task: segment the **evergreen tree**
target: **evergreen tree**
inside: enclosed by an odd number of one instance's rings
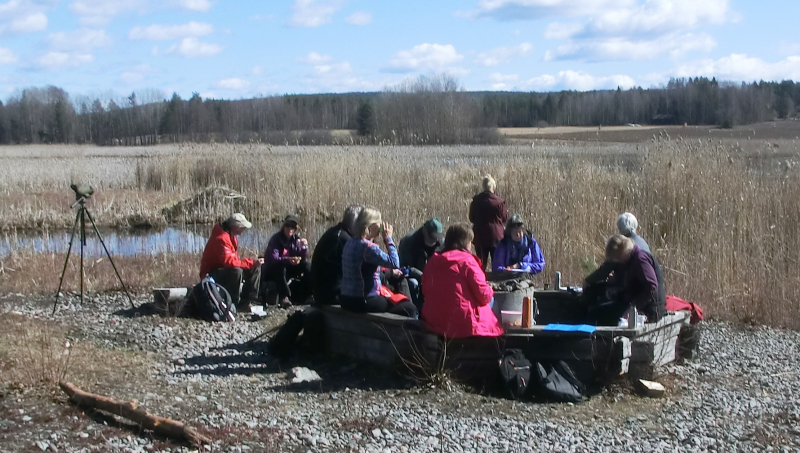
[[[6,109],[2,101],[0,101],[0,144],[8,144],[10,141],[10,134],[8,121],[5,110]]]
[[[374,134],[376,127],[374,109],[369,101],[362,103],[357,112],[357,133],[361,136],[370,136]]]

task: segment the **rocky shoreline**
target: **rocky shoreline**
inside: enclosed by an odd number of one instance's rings
[[[480,394],[454,386],[412,382],[379,370],[339,360],[316,361],[301,358],[284,364],[268,356],[262,341],[247,343],[282,322],[289,311],[273,308],[266,319],[225,324],[161,317],[153,312],[146,294],[134,298],[140,309],[131,309],[121,294],[91,295],[82,305],[76,296],[66,295],[52,316],[52,296],[0,295],[1,319],[52,323],[66,330],[69,340],[128,357],[137,367],[109,363],[114,381],[74,382],[122,400],[136,399],[149,412],[185,421],[206,431],[216,442],[200,451],[388,451],[411,452],[446,451],[800,451],[800,332],[752,326],[738,326],[712,321],[701,324],[702,340],[694,360],[664,367],[658,379],[667,387],[667,396],[655,400],[637,396],[624,385],[614,385],[580,405],[520,403]],[[139,433],[111,420],[100,421],[68,405],[64,394],[45,394],[8,384],[0,390],[0,452],[33,451],[110,451],[129,452],[194,450],[148,433]],[[286,378],[289,368],[300,365],[318,371],[322,381],[294,385]]]

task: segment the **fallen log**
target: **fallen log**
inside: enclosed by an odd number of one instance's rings
[[[144,428],[168,437],[184,439],[194,446],[211,443],[210,439],[201,435],[197,431],[181,422],[153,415],[137,407],[136,401],[126,402],[121,402],[105,396],[88,393],[67,382],[60,382],[59,386],[69,397],[71,401],[80,406],[86,408],[98,409],[130,420]]]

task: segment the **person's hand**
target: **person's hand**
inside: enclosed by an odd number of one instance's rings
[[[519,269],[520,267],[520,263],[516,263],[506,267],[508,268],[506,269]]]
[[[265,262],[263,257],[260,257],[256,259],[256,263],[259,265],[263,265],[264,263]]]
[[[393,233],[393,229],[392,225],[387,222],[383,222],[383,228],[382,233],[381,233],[385,241],[386,240],[391,239]]]
[[[300,237],[299,242],[302,247],[308,247],[308,242],[306,238],[301,238]]]
[[[295,265],[301,264],[300,263],[302,258],[298,256],[293,256],[289,258],[289,260],[290,264]]]
[[[395,277],[402,277],[404,274],[402,270],[398,269],[392,269],[392,275]]]

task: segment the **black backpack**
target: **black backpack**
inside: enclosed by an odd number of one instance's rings
[[[293,353],[300,334],[304,329],[306,318],[306,314],[301,311],[296,311],[288,317],[286,321],[269,341],[267,348],[268,353],[272,356],[279,359],[286,359]]]
[[[501,380],[511,399],[519,399],[526,396],[531,377],[532,364],[525,356],[522,350],[518,349],[508,349],[503,351],[503,356],[499,364]]]
[[[206,276],[193,288],[191,297],[194,302],[195,311],[201,319],[214,322],[220,322],[235,321],[235,316],[236,310],[229,292],[222,286],[218,284],[211,277]]]
[[[535,382],[532,388],[532,393],[544,400],[555,402],[567,402],[578,403],[583,401],[583,394],[585,391],[585,386],[577,379],[569,366],[563,361],[551,361],[535,362],[533,371]]]

